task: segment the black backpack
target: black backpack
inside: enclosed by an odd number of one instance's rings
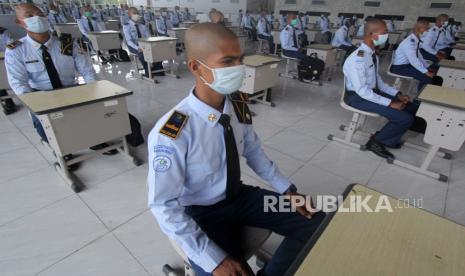
[[[320,77],[323,72],[325,65],[324,61],[318,58],[316,53],[312,53],[311,55],[306,58],[302,60],[298,66],[298,76],[299,80],[317,81]]]
[[[136,147],[144,143],[145,141],[142,134],[140,122],[139,123],[138,119],[131,114],[129,114],[129,118],[131,130],[131,134],[126,135],[126,139],[128,144],[134,147]]]

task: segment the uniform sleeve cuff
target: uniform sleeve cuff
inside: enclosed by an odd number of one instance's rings
[[[199,257],[198,260],[192,260],[197,264],[204,270],[209,273],[213,273],[211,272],[226,258],[227,254],[225,251],[224,251],[217,245],[212,241],[210,240],[209,244],[208,245],[203,252]]]
[[[425,74],[429,71],[428,70],[424,68],[424,69],[420,71],[424,74]]]
[[[288,190],[292,183],[287,178],[282,175],[278,175],[280,176],[275,176],[273,180],[271,182],[270,180],[270,184],[278,193],[282,194]]]
[[[381,101],[381,104],[385,106],[389,106],[390,105],[392,101],[390,99],[386,98],[383,97]]]

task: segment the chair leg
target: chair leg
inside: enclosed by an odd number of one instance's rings
[[[397,89],[400,90],[402,85],[402,81],[401,78],[397,77],[396,78],[393,86]]]
[[[364,145],[362,145],[352,142],[353,137],[356,131],[358,131],[358,126],[359,128],[361,124],[360,121],[362,116],[365,117],[359,113],[354,113],[351,121],[348,126],[349,127],[341,126],[341,130],[345,130],[347,131],[345,136],[343,139],[335,136],[331,134],[329,135],[328,136],[328,140],[334,141],[353,147],[363,150],[365,149]]]

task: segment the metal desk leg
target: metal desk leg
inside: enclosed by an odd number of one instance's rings
[[[70,186],[73,190],[74,192],[78,193],[84,189],[85,189],[85,185],[79,180],[79,178],[69,171],[67,163],[62,156],[56,156],[58,162],[54,164],[56,170],[60,175]]]
[[[148,80],[152,81],[157,84],[159,83],[159,81],[153,78],[152,73],[152,69],[151,71],[152,64],[151,62],[147,62],[147,66],[148,74],[149,77],[148,78],[144,76],[142,76],[142,79]]]
[[[122,138],[122,148],[118,147],[117,150],[131,161],[136,166],[138,166],[142,164],[142,161],[136,158],[130,154],[126,138],[124,135]]]

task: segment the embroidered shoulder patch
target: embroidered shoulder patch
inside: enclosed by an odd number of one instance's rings
[[[18,46],[22,44],[23,43],[19,40],[16,40],[12,42],[8,44],[7,43],[7,48],[11,49],[15,49]]]
[[[179,135],[188,119],[187,115],[175,110],[160,130],[160,133],[173,139],[176,139]]]
[[[364,50],[360,50],[357,52],[357,56],[362,57],[364,57]]]

